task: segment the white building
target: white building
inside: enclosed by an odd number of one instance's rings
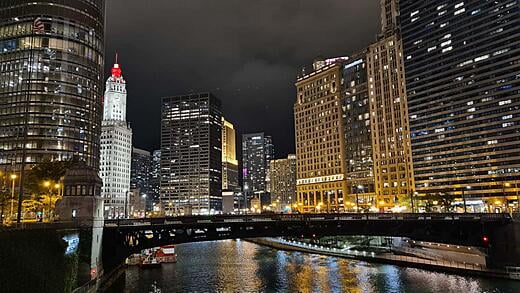
[[[105,200],[104,207],[104,212],[105,218],[118,218],[123,217],[127,214],[128,202],[128,196],[130,192],[131,161],[132,149],[132,131],[126,121],[126,103],[127,97],[126,84],[116,57],[116,63],[113,68],[111,77],[107,80],[104,101],[104,113],[102,125],[100,175],[103,181],[102,194]]]

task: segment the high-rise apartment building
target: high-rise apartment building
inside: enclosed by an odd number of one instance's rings
[[[267,194],[268,185],[267,187],[268,161],[274,158],[274,147],[271,136],[266,135],[263,133],[254,133],[250,134],[243,134],[242,139],[243,191],[248,203],[254,198],[263,199],[261,198]]]
[[[132,190],[139,189],[140,195],[148,197],[152,191],[150,182],[151,176],[152,159],[151,155],[152,154],[148,151],[133,147],[132,151],[131,172],[130,183],[130,187]]]
[[[520,184],[520,2],[514,0],[494,1],[460,1],[450,0],[428,1],[399,0],[401,33],[403,38],[407,88],[409,106],[415,177],[418,195],[432,194],[460,198],[465,194],[466,200],[471,207],[470,211],[487,211],[504,210],[507,202],[516,201]]]
[[[297,97],[294,107],[296,143],[297,169],[297,198],[300,212],[312,212],[321,210],[328,211],[339,211],[344,209],[345,197],[348,192],[347,188],[345,154],[344,126],[342,116],[342,75],[343,61],[348,58],[337,58],[314,63],[314,71],[298,78],[296,83]]]
[[[104,105],[104,115],[102,123],[101,144],[100,176],[103,180],[102,195],[105,199],[104,212],[105,210],[105,217],[112,218],[116,218],[128,216],[128,198],[130,191],[131,161],[132,155],[132,131],[126,120],[126,104],[127,97],[126,84],[116,57],[116,62],[113,67],[111,76],[107,80],[106,85]]]
[[[74,154],[82,159],[91,167],[99,168],[99,140],[101,129],[103,89],[105,1],[68,1],[44,0],[40,1],[16,0],[5,0],[0,2],[0,165],[19,170],[23,164],[27,166],[46,160],[70,160]]]
[[[201,93],[162,98],[161,161],[161,199],[167,215],[178,214],[211,214],[220,212],[222,208],[222,118],[221,103],[212,93]]]
[[[279,203],[281,208],[296,203],[296,155],[289,155],[286,159],[281,159],[271,160],[269,170],[269,181],[271,197],[272,202],[276,202]]]
[[[230,122],[223,118],[222,121],[222,190],[227,190],[236,191],[239,185],[238,180],[238,161],[236,155],[236,132],[233,125]]]

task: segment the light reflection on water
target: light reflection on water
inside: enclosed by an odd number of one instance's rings
[[[242,241],[225,241],[177,245],[178,262],[174,264],[164,264],[161,269],[142,269],[131,267],[127,269],[126,276],[112,288],[111,292],[252,292],[440,292],[444,293],[453,292],[520,292],[520,282],[503,280],[467,277],[437,273],[416,269],[404,268],[388,265],[372,264],[344,259],[296,252],[281,251]]]

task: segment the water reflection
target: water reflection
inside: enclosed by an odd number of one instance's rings
[[[177,245],[178,263],[164,265],[159,269],[142,269],[131,267],[127,269],[125,278],[113,288],[111,292],[263,292],[443,292],[520,292],[520,282],[492,279],[471,278],[386,265],[380,265],[338,258],[294,252],[279,251],[244,241],[222,241]]]

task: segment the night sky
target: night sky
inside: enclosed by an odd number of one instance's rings
[[[108,71],[114,61],[114,51],[119,52],[119,60],[128,86],[128,119],[133,129],[135,147],[151,150],[160,148],[160,97],[205,91],[211,91],[222,101],[224,114],[238,129],[237,141],[241,140],[241,133],[264,132],[272,134],[278,158],[294,152],[293,104],[295,99],[294,82],[303,65],[309,68],[314,58],[320,55],[327,57],[348,55],[365,47],[374,41],[379,28],[379,0],[112,0],[108,0],[107,11],[106,62]]]

